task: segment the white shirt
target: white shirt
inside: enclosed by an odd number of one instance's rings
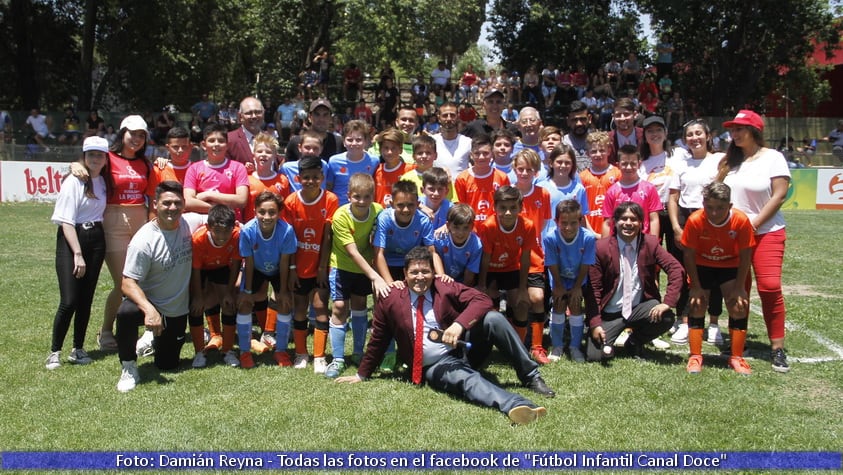
[[[742,211],[752,220],[758,215],[763,207],[772,198],[772,179],[778,177],[784,177],[790,180],[791,176],[784,156],[776,150],[765,148],[754,160],[743,162],[738,168],[729,171],[723,182],[731,187],[731,198],[733,206]],[[781,212],[777,211],[774,216],[759,226],[756,230],[756,235],[761,235],[784,228],[785,222]]]
[[[106,187],[104,178],[100,176],[92,180],[93,192],[97,198],[91,198],[86,195],[83,182],[72,176],[68,176],[62,183],[51,220],[55,224],[60,225],[64,223],[74,225],[89,222],[102,222],[106,204]]]
[[[623,286],[625,276],[623,263],[620,260],[624,259],[624,247],[628,244],[623,239],[619,238],[617,240],[619,248],[619,261],[620,275],[618,280],[618,284],[610,300],[604,308],[604,313],[620,313],[622,310]],[[643,289],[639,277],[637,262],[638,251],[637,246],[638,240],[636,239],[628,245],[632,245],[634,258],[630,264],[632,271],[632,286],[633,292],[632,305],[633,309],[640,303],[643,293]]]
[[[722,157],[722,153],[712,154],[703,159],[694,159],[690,153],[675,149],[675,154],[673,162],[674,172],[669,186],[670,190],[679,190],[679,206],[688,209],[697,209],[702,208],[702,188],[713,181],[717,173],[717,168]]]
[[[444,331],[436,320],[433,308],[432,296],[429,289],[424,295],[424,299],[423,312],[424,316],[423,345],[423,366],[428,366],[435,363],[445,355],[451,351],[451,347],[443,343],[438,343],[433,341],[428,338],[428,332],[432,329],[436,329]],[[414,335],[416,328],[416,305],[419,295],[408,288],[410,296],[410,303]]]
[[[446,85],[451,76],[450,70],[446,68],[442,70],[436,68],[431,72],[432,83],[438,85],[442,85],[442,86]]]
[[[458,175],[469,167],[469,155],[471,148],[471,139],[464,135],[458,134],[456,138],[451,140],[444,139],[442,135],[438,134],[433,136],[436,143],[437,158],[433,165],[448,170],[452,183]]]

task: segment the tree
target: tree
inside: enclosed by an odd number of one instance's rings
[[[629,4],[607,0],[584,2],[572,0],[495,0],[490,11],[491,38],[496,44],[505,67],[523,72],[533,63],[540,69],[546,63],[575,67],[581,64],[592,72],[613,57],[623,59],[630,52],[641,53],[645,49],[639,37],[640,30],[637,13]]]
[[[639,7],[652,16],[654,32],[670,33],[675,50],[673,57],[678,78],[674,81],[686,96],[696,100],[707,113],[715,115],[725,114],[727,110],[749,106],[763,110],[763,97],[776,87],[787,88],[792,96],[804,96],[812,102],[822,100],[828,89],[822,85],[816,72],[805,60],[812,55],[815,42],[828,41],[828,45],[837,45],[839,36],[827,0],[748,0],[736,3],[724,0],[638,0]]]

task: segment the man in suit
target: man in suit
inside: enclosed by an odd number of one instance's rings
[[[587,360],[598,361],[613,354],[611,348],[617,338],[626,327],[632,328],[632,332],[624,346],[630,355],[637,358],[641,357],[643,344],[652,340],[667,331],[673,324],[675,316],[671,308],[676,306],[685,277],[682,265],[659,244],[658,237],[641,233],[644,210],[639,204],[630,201],[619,204],[613,212],[613,233],[609,238],[598,240],[596,247],[596,262],[589,270],[589,281],[598,304],[598,311],[588,316],[589,336],[587,343]],[[667,273],[667,289],[663,302],[658,288],[657,266]]]
[[[404,267],[405,281],[394,287],[386,298],[379,299],[376,305],[369,345],[356,375],[338,378],[336,382],[357,383],[368,378],[382,360],[390,340],[394,338],[397,343],[399,357],[409,365],[413,382],[420,385],[424,380],[433,388],[463,397],[476,404],[495,408],[507,415],[514,424],[527,424],[545,415],[547,409],[537,406],[525,397],[505,390],[485,379],[476,369],[484,363],[494,344],[509,358],[523,386],[547,397],[556,396],[539,374],[537,363],[530,359],[525,347],[503,315],[493,310],[491,298],[476,290],[455,282],[448,283],[434,278],[433,257],[428,249],[420,246],[412,249],[406,254]],[[458,345],[464,332],[472,347],[465,352]],[[432,341],[427,335],[433,328],[442,334],[441,342]]]
[[[254,97],[247,97],[242,100],[238,112],[238,116],[241,126],[234,130],[228,132],[228,143],[227,158],[241,163],[245,165],[249,173],[254,172],[255,168],[253,157],[253,152],[252,145],[254,137],[260,133],[264,124],[264,108],[260,101]]]

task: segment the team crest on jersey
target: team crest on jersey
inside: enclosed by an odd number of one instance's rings
[[[228,169],[224,171],[224,175],[229,179],[233,177],[233,173],[232,170]]]
[[[516,238],[516,242],[519,247],[522,247],[523,245],[523,238],[519,236],[519,237]]]
[[[500,184],[498,183],[493,183],[493,190],[497,191],[500,187]]]
[[[253,251],[257,251],[259,246],[258,245],[256,242],[254,245],[253,243],[253,247],[252,249]]]
[[[612,176],[613,177],[609,177],[609,183],[610,185],[615,183],[617,181],[616,177]]]
[[[642,200],[642,201],[645,200],[646,196],[646,195],[645,191],[641,190],[640,190],[637,192]]]
[[[538,199],[534,201],[536,208],[540,208],[542,207],[542,203],[540,199]]]
[[[736,239],[737,233],[735,230],[730,230],[728,233],[729,238],[732,239]]]
[[[322,209],[321,212],[321,216],[324,218],[326,218],[327,214],[327,210],[326,209]]]
[[[416,239],[419,235],[420,234],[418,230],[414,231],[414,237],[416,237]]]
[[[442,249],[442,253],[444,254],[448,254],[449,252],[449,246],[444,246]]]
[[[343,166],[344,167],[340,167],[339,172],[342,174],[346,174],[347,172],[347,168]]]

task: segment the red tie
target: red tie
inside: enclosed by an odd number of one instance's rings
[[[415,320],[415,338],[414,343],[413,366],[412,382],[415,384],[421,384],[422,380],[423,348],[424,320],[424,313],[423,308],[424,300],[424,296],[420,295],[417,300],[416,305]]]

